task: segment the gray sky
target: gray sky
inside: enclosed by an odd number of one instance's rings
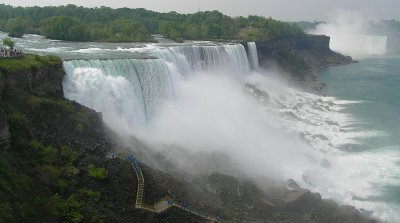
[[[91,7],[107,6],[115,8],[121,7],[138,8],[144,8],[161,12],[177,11],[183,13],[191,13],[200,10],[218,10],[226,14],[233,16],[244,15],[242,16],[253,15],[270,16],[277,19],[289,21],[304,20],[322,20],[326,19],[334,12],[338,10],[353,11],[357,11],[368,17],[375,18],[389,18],[400,19],[400,0],[95,0],[28,0],[0,0],[0,3],[18,6],[32,6],[36,5],[40,6],[73,4]]]

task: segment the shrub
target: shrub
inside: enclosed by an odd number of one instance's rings
[[[11,126],[16,128],[17,129],[26,129],[29,125],[29,121],[26,116],[26,115],[16,110],[9,115],[8,116],[8,121],[10,125]]]
[[[92,164],[91,163],[88,167],[88,175],[96,179],[102,180],[107,178],[108,174],[108,170],[107,170],[103,167],[96,167]]]
[[[69,178],[73,177],[79,174],[80,172],[81,171],[77,168],[71,165],[67,165],[69,166],[66,166],[64,171],[64,175]]]
[[[78,152],[77,152],[70,148],[66,146],[62,146],[60,149],[60,154],[64,161],[65,159],[66,163],[72,163],[76,161],[78,157]]]

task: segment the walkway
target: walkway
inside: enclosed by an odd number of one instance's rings
[[[130,154],[125,157],[131,164],[136,174],[138,182],[137,193],[136,195],[135,208],[142,209],[152,212],[157,213],[161,213],[169,209],[169,208],[176,207],[197,216],[210,221],[211,222],[220,222],[221,218],[218,216],[214,217],[209,215],[208,214],[198,210],[195,210],[189,203],[182,201],[178,201],[167,195],[155,203],[151,205],[152,204],[144,204],[144,193],[145,185],[144,176],[142,170],[140,166],[140,162],[131,154]],[[113,152],[109,154],[108,153],[107,157],[112,159],[117,158],[122,156],[119,153]]]

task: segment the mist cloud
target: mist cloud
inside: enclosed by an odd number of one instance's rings
[[[314,34],[327,35],[331,37],[330,46],[331,49],[340,53],[354,57],[352,58],[360,59],[374,55],[384,54],[386,51],[387,37],[383,36],[373,36],[368,33],[371,29],[370,22],[370,18],[363,16],[360,12],[341,11],[337,11],[331,18],[329,22],[317,25],[316,29],[308,32]]]

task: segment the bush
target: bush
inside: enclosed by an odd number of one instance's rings
[[[70,164],[76,161],[78,157],[78,152],[77,152],[70,148],[66,146],[62,146],[60,149],[60,154],[63,159],[66,163]]]
[[[22,113],[16,110],[9,115],[8,116],[8,121],[11,127],[18,129],[25,129],[29,127],[30,123],[25,114]]]
[[[69,165],[65,167],[64,174],[67,178],[71,178],[79,174],[80,172],[81,171],[77,168],[71,165]]]
[[[107,178],[108,174],[108,170],[107,170],[103,167],[96,167],[92,164],[91,163],[88,167],[88,175],[96,179],[102,180]]]

